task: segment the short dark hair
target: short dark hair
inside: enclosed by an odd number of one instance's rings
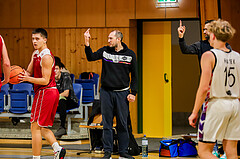
[[[61,62],[55,62],[55,66],[58,66],[60,69],[64,67],[63,66]]]
[[[62,63],[60,58],[56,56],[54,56],[55,60],[55,66],[59,66],[59,68],[65,68],[65,65]]]
[[[210,19],[212,20],[206,20],[205,23],[206,24],[213,22],[215,20]]]
[[[34,30],[33,29],[32,34],[41,34],[41,36],[47,39],[48,37],[47,31],[44,29],[42,28],[38,28]]]
[[[55,56],[54,55],[55,63],[61,63],[61,59],[59,57]]]

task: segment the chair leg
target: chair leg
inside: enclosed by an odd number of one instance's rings
[[[91,137],[90,133],[90,129],[88,129],[89,140],[90,146],[90,151],[91,153],[93,149],[92,148]]]
[[[86,104],[85,109],[85,120],[83,121],[87,121],[88,119],[88,106]]]
[[[71,119],[72,118],[68,117],[68,122],[67,129],[67,133],[68,135],[71,134]]]

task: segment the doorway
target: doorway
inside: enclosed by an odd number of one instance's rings
[[[142,93],[143,96],[142,101],[142,109],[143,133],[150,137],[156,137],[171,136],[172,132],[172,107],[171,100],[172,102],[171,91],[171,21],[158,21],[150,22],[152,21],[147,21],[143,23],[142,27],[143,32],[142,37]]]

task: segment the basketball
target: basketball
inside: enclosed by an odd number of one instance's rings
[[[9,83],[14,84],[18,84],[20,82],[18,78],[18,74],[19,75],[23,72],[25,71],[19,66],[15,65],[13,65],[12,67],[11,65],[10,76]]]

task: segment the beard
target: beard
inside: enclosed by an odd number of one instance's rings
[[[208,40],[210,39],[210,36],[207,34],[205,34],[205,39]]]
[[[110,48],[116,48],[117,46],[117,44],[111,46],[109,45]]]

